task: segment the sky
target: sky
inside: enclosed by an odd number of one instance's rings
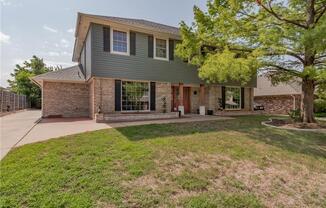
[[[59,65],[64,68],[76,64],[71,61],[74,42],[74,34],[77,12],[101,15],[114,16],[130,18],[138,18],[145,19],[173,26],[177,26],[182,20],[189,24],[193,21],[193,13],[192,9],[195,4],[204,10],[206,6],[206,0],[105,0],[0,0],[0,4],[1,8],[0,13],[0,58],[1,75],[0,85],[4,87],[8,86],[7,81],[16,64],[21,64],[35,55],[43,59],[48,66],[55,66]]]

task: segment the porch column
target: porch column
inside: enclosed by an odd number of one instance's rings
[[[184,95],[183,90],[184,86],[183,83],[179,83],[179,94],[178,101],[179,99],[178,106],[178,111],[181,111],[181,115],[184,115],[184,98],[183,100]]]
[[[205,105],[205,88],[204,84],[200,84],[199,100],[199,111],[200,115],[205,115],[205,110],[206,112]]]

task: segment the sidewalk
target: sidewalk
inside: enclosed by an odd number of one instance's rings
[[[188,116],[190,117],[182,118],[161,120],[147,121],[124,122],[118,123],[96,123],[95,121],[88,119],[78,119],[60,118],[44,119],[33,128],[31,132],[26,135],[23,140],[18,143],[17,146],[21,146],[26,144],[33,143],[59,137],[90,131],[92,131],[109,128],[114,128],[132,126],[151,124],[181,123],[186,122],[212,121],[219,120],[226,120],[233,119],[229,117],[209,116]]]
[[[39,110],[27,110],[1,117],[0,120],[1,129],[0,150],[0,159],[2,159],[10,150],[12,148],[36,125],[41,116],[41,111]]]

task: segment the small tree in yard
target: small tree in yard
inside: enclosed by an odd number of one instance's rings
[[[317,86],[326,83],[326,0],[289,0],[285,1],[273,0],[211,0],[207,2],[208,11],[204,12],[195,6],[194,11],[195,20],[190,27],[181,21],[181,29],[182,41],[177,47],[176,52],[178,56],[199,67],[199,76],[209,82],[225,82],[229,80],[233,80],[245,83],[255,76],[258,70],[267,74],[275,84],[296,79],[300,81],[302,85],[301,121],[309,123],[315,122],[313,111],[314,92]]]

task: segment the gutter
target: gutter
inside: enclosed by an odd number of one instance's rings
[[[35,80],[34,81],[34,77],[30,77],[29,79],[35,84],[41,88],[42,88],[42,85]]]

